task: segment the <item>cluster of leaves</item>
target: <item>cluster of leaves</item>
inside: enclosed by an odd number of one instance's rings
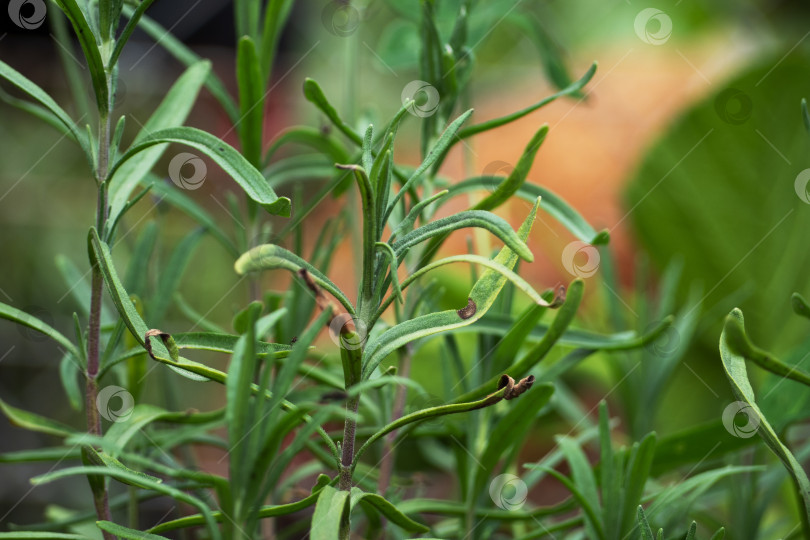
[[[539,127],[508,177],[477,176],[452,184],[439,174],[449,152],[458,142],[526,116],[560,97],[580,97],[596,66],[572,83],[556,55],[545,63],[558,92],[508,116],[469,125],[473,110],[457,112],[468,99],[472,65],[470,27],[476,8],[470,0],[455,2],[456,22],[447,38],[437,29],[434,0],[421,1],[419,77],[433,84],[443,98],[437,113],[422,119],[421,164],[410,168],[392,159],[398,130],[414,103],[408,100],[381,129],[342,116],[313,79],[304,81],[304,96],[325,117],[332,129],[295,126],[280,134],[263,154],[263,113],[278,37],[292,8],[293,0],[236,0],[238,101],[233,99],[207,63],[144,14],[152,0],[132,7],[119,0],[56,0],[75,32],[86,59],[96,100],[98,129],[82,129],[49,95],[16,70],[0,61],[0,76],[27,96],[6,99],[58,128],[83,149],[98,187],[98,213],[87,240],[91,282],[65,257],[58,264],[81,309],[74,315],[75,339],[12,306],[0,303],[0,316],[49,336],[66,351],[59,370],[71,403],[88,415],[86,432],[0,402],[0,408],[15,425],[61,438],[60,446],[3,454],[3,462],[49,461],[72,464],[31,480],[36,486],[72,476],[86,476],[92,490],[94,511],[76,510],[0,538],[77,538],[93,520],[106,538],[161,538],[160,533],[197,528],[209,538],[256,537],[264,518],[288,516],[314,506],[311,515],[285,527],[284,534],[309,533],[314,538],[347,538],[353,528],[373,538],[388,521],[390,536],[430,533],[438,537],[486,537],[508,529],[513,537],[538,538],[561,530],[579,530],[591,537],[609,539],[652,533],[635,519],[638,504],[650,502],[664,510],[683,509],[720,478],[749,470],[741,467],[701,473],[674,487],[649,488],[650,471],[669,472],[682,463],[671,458],[655,469],[656,436],[643,424],[630,449],[613,450],[607,408],[601,407],[599,425],[560,439],[556,448],[521,477],[528,488],[553,475],[573,497],[550,507],[495,509],[488,489],[495,474],[515,471],[523,444],[539,416],[570,411],[572,400],[561,379],[588,356],[625,354],[659,340],[673,322],[663,301],[658,322],[642,332],[597,333],[576,327],[574,320],[585,291],[582,279],[540,293],[515,272],[520,259],[533,261],[527,242],[538,210],[546,211],[580,240],[598,246],[609,241],[555,194],[526,180],[549,128]],[[296,278],[287,292],[261,291],[252,277],[252,301],[234,317],[232,333],[201,315],[176,292],[204,230],[232,255],[239,275],[280,268]],[[137,26],[154,38],[187,68],[128,147],[122,145],[126,117],[111,118],[121,51]],[[231,208],[248,224],[229,235],[204,208],[151,173],[169,143],[183,144],[207,156],[235,181],[245,196],[244,213],[237,196],[229,197]],[[174,379],[166,376],[166,406],[137,402],[128,418],[104,430],[95,405],[101,381],[117,381],[139,398],[150,361],[200,384],[215,382],[225,386],[226,406],[210,411],[183,410],[172,399]],[[142,228],[126,273],[119,274],[110,253],[122,218],[150,190],[201,224],[180,242],[151,290],[142,278],[153,257],[158,231],[153,223]],[[274,231],[266,213],[289,217],[292,201],[275,193],[285,188],[304,216],[331,191],[344,197],[354,182],[362,209],[357,218],[347,210],[319,236],[308,260],[302,255],[302,223],[291,219]],[[240,151],[204,131],[182,126],[201,87],[209,89],[238,129]],[[425,498],[393,460],[399,446],[414,449],[426,467],[453,475],[457,500]],[[362,238],[356,303],[327,276],[336,247],[352,229]],[[432,270],[453,263],[471,264],[473,281],[465,306],[441,311]],[[126,526],[113,519],[113,511],[162,495],[183,504],[183,515],[142,532],[135,513]],[[486,230],[505,244],[492,258],[474,254],[435,258],[451,232],[473,227]],[[439,335],[442,396],[404,410],[409,396],[428,401],[427,391],[407,375],[412,360],[424,355]],[[201,471],[190,448],[206,444],[228,452],[228,477]],[[517,197],[531,202],[531,210],[517,231],[493,211]],[[171,334],[161,330],[172,307],[206,331]],[[472,208],[434,220],[443,205],[461,194],[486,193]],[[339,363],[322,358],[312,344],[325,326],[339,345]],[[199,350],[231,355],[227,372],[183,356]],[[595,476],[581,448],[598,436],[601,465]],[[288,503],[293,488],[316,476],[309,494]],[[317,178],[319,191],[307,199],[294,186]],[[677,358],[658,368],[656,388],[662,388]],[[282,148],[293,144],[317,153],[295,153],[278,158]],[[570,480],[553,468],[565,459],[571,468]],[[460,343],[459,334],[473,331],[472,348]],[[529,307],[517,308],[516,292],[529,298]],[[84,392],[77,383],[79,373],[87,383]],[[342,421],[343,431],[327,431]]]

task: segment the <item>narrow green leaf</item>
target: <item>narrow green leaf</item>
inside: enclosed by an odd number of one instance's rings
[[[328,292],[339,301],[348,312],[353,315],[355,311],[351,303],[345,295],[332,281],[316,268],[298,256],[279,246],[271,244],[265,244],[254,248],[240,256],[234,265],[236,272],[241,275],[253,271],[281,268],[295,273],[304,268],[316,284]]]
[[[161,270],[156,291],[149,305],[149,318],[159,324],[163,319],[174,295],[181,282],[182,277],[202,237],[200,230],[190,232],[173,251],[168,263]]]
[[[806,98],[802,98],[801,104],[802,116],[805,128],[810,133],[810,112],[808,112],[808,108]]]
[[[102,530],[113,534],[121,538],[135,540],[158,540],[165,539],[165,537],[150,533],[140,531],[133,529],[108,521],[100,520],[102,521],[96,521],[96,525]]]
[[[336,110],[327,99],[317,82],[307,77],[304,83],[303,89],[305,98],[312,103],[322,111],[330,121],[336,127],[353,142],[358,146],[362,146],[363,138],[342,120]]]
[[[544,358],[561,337],[573,320],[582,298],[584,291],[584,281],[577,279],[571,283],[566,293],[564,303],[558,310],[554,320],[539,343],[529,350],[525,355],[505,371],[515,377],[522,377]],[[494,377],[477,388],[458,397],[456,401],[466,401],[477,397],[486,393],[486,389],[497,383],[497,377]]]
[[[273,141],[267,151],[263,161],[266,166],[278,150],[283,146],[289,144],[294,144],[307,146],[329,157],[331,163],[345,163],[349,162],[351,158],[341,144],[328,134],[319,129],[306,126],[295,126],[281,132]]]
[[[424,266],[406,278],[400,285],[402,291],[424,275],[441,266],[461,262],[472,264],[478,264],[495,271],[505,277],[519,290],[523,292],[538,305],[546,307],[551,305],[527,282],[516,273],[495,260],[476,255],[458,255],[441,259]],[[376,321],[393,301],[396,296],[392,295],[383,301],[371,321]],[[475,328],[461,327],[452,330],[457,332],[464,331],[476,332],[480,331],[478,324]],[[511,320],[504,324],[505,328],[511,327]]]
[[[598,518],[601,513],[601,506],[594,473],[590,464],[585,454],[578,444],[568,437],[555,437],[555,438],[571,469],[571,476],[574,484],[588,504],[593,510],[594,516],[586,515],[586,520],[600,538],[604,538],[604,532],[603,525]]]
[[[585,524],[592,524],[591,538],[595,538],[601,540],[605,540],[605,536],[601,526],[596,510],[592,504],[592,500],[582,493],[579,486],[569,479],[554,469],[540,468],[548,474],[556,479],[570,492],[581,507],[585,516]]]
[[[199,92],[210,71],[210,61],[200,61],[190,66],[175,82],[134,139],[132,148],[149,139],[150,135],[160,130],[182,125],[188,116]],[[152,169],[166,149],[166,145],[159,145],[141,152],[136,159],[126,160],[125,156],[132,156],[131,151],[126,152],[116,161],[108,176],[109,206],[110,204],[109,219],[114,222],[121,213],[132,193],[138,185]]]
[[[536,155],[540,147],[543,143],[548,132],[548,125],[543,125],[534,135],[525,148],[515,167],[506,178],[503,182],[498,185],[492,193],[475,205],[474,209],[483,210],[492,210],[498,207],[511,198],[519,189],[524,184],[532,166]],[[546,201],[544,201],[540,208],[546,207]]]
[[[99,46],[95,38],[96,34],[89,25],[84,13],[75,0],[55,0],[70,21],[73,27],[82,49],[87,62],[96,98],[98,110],[101,114],[106,115],[109,107],[109,91],[104,63],[101,57]]]
[[[360,488],[354,487],[351,490],[351,500],[350,504],[352,511],[357,504],[364,504],[371,507],[390,522],[396,525],[406,531],[414,533],[426,533],[431,529],[413,520],[400,511],[391,503],[381,496],[373,493],[363,492]]]
[[[250,390],[256,369],[255,340],[255,322],[262,309],[261,303],[253,302],[248,308],[247,331],[238,340],[229,366],[226,384],[226,423],[228,427],[229,453],[232,457],[229,461],[230,478],[233,483],[235,503],[239,506],[244,503],[241,499],[247,487],[248,474],[251,470],[255,456],[248,455],[249,445],[243,444],[243,439],[250,433],[246,427],[249,420],[249,408],[251,400]],[[244,517],[237,513],[236,519]],[[249,426],[251,430],[255,426]]]
[[[295,0],[271,0],[266,3],[264,21],[261,34],[261,42],[260,57],[262,60],[262,67],[263,81],[269,81],[282,29],[285,27]]]
[[[695,521],[693,521],[690,526],[686,536],[686,540],[696,540],[696,531],[697,525]]]
[[[187,127],[174,127],[149,133],[146,137],[133,144],[113,167],[110,172],[111,176],[124,164],[131,158],[150,147],[163,143],[173,142],[183,144],[196,149],[212,158],[222,169],[238,183],[249,197],[260,204],[270,213],[289,217],[290,211],[290,201],[285,197],[280,198],[274,193],[261,173],[247,162],[243,156],[231,146],[212,135],[199,129]]]
[[[532,105],[514,113],[495,119],[468,127],[458,133],[458,139],[461,140],[485,131],[491,130],[516,120],[552,102],[561,97],[578,94],[591,79],[595,73],[597,66],[596,61],[581,78],[562,90],[554,94],[543,99]]]
[[[465,228],[474,227],[486,229],[502,241],[521,258],[529,262],[533,261],[533,256],[523,240],[521,240],[506,220],[490,212],[478,210],[468,210],[443,218],[433,221],[406,234],[394,243],[393,247],[398,257],[402,257],[407,250],[424,241],[431,238],[448,234],[453,231]]]
[[[204,515],[207,528],[213,539],[217,540],[221,539],[219,529],[216,525],[209,507],[201,500],[167,484],[160,482],[147,481],[127,471],[100,466],[81,466],[62,469],[32,478],[31,482],[34,486],[43,485],[64,478],[75,476],[100,475],[109,476],[120,481],[140,482],[148,486],[148,489],[158,492],[195,507]]]
[[[151,187],[152,191],[163,200],[182,211],[202,226],[236,259],[240,255],[234,244],[217,222],[209,213],[181,190],[176,189],[173,185],[155,177],[151,173],[142,180],[142,185]]]
[[[508,279],[496,270],[488,269],[474,285],[469,295],[467,307],[457,310],[450,310],[421,316],[398,324],[372,339],[367,345],[363,354],[363,379],[369,378],[381,361],[389,354],[398,348],[416,339],[470,324],[480,319],[487,312],[506,283]],[[509,229],[519,243],[525,247],[524,242],[528,235],[534,222],[539,202],[537,201],[517,233]],[[494,259],[510,270],[517,262],[518,256],[507,244]]]
[[[141,0],[137,7],[132,13],[122,32],[116,40],[108,65],[111,70],[116,64],[120,55],[134,30],[138,25],[145,11],[150,7],[154,0]]]
[[[347,537],[349,528],[350,500],[350,491],[340,491],[331,486],[325,486],[320,492],[311,521],[310,536],[311,540],[337,540]]]
[[[753,390],[748,379],[745,361],[746,357],[736,352],[739,343],[729,342],[729,334],[733,334],[744,327],[743,313],[738,309],[734,309],[727,317],[725,326],[720,339],[720,353],[724,369],[731,385],[735,397],[743,403],[744,407],[739,410],[744,411],[749,420],[749,424],[753,424],[757,432],[771,450],[782,462],[796,483],[802,499],[806,516],[810,521],[810,481],[803,469],[791,452],[781,441],[756,404]]]
[[[753,362],[762,368],[781,377],[790,379],[810,386],[810,375],[794,366],[789,366],[772,355],[752,344],[745,330],[741,312],[733,312],[726,319],[723,331],[724,341],[730,352]]]
[[[320,492],[329,480],[325,475],[321,475],[313,490],[312,494],[303,499],[292,503],[280,505],[264,506],[258,510],[257,515],[260,518],[282,516],[294,513],[315,504],[320,494]],[[162,523],[152,528],[148,532],[156,533],[202,525],[205,523],[204,516],[200,514],[197,514]],[[230,519],[221,512],[214,512],[213,515],[216,521],[221,522]]]
[[[494,428],[489,434],[483,451],[478,458],[479,467],[475,469],[473,485],[473,493],[478,494],[484,493],[486,484],[494,475],[497,465],[503,454],[512,448],[516,441],[523,441],[532,427],[537,416],[542,408],[547,405],[554,391],[554,386],[550,384],[533,385],[530,396],[510,402],[510,409],[495,422]],[[474,504],[475,500],[469,503]]]
[[[654,536],[647,519],[642,506],[638,505],[637,512],[636,511],[638,524],[641,532],[641,536],[642,540],[654,540]]]
[[[560,197],[548,189],[538,185],[524,182],[518,188],[515,195],[527,201],[532,202],[541,196],[542,201],[541,208],[564,226],[579,239],[592,245],[601,245],[609,242],[609,234],[607,230],[596,232],[590,224],[573,208]],[[503,185],[506,181],[501,177],[483,176],[468,179],[449,187],[449,196],[440,203],[445,204],[453,197],[478,190],[491,189],[492,184]]]
[[[239,94],[240,120],[237,126],[244,156],[254,167],[260,167],[262,155],[264,108],[264,80],[262,70],[254,41],[249,35],[242,35],[238,42],[236,71]]]
[[[66,437],[75,433],[75,429],[56,421],[12,406],[0,399],[0,408],[5,415],[13,425],[28,430],[57,436],[58,437]]]
[[[635,522],[633,508],[641,502],[653,460],[656,441],[656,435],[654,432],[646,435],[641,442],[634,443],[627,466],[627,471],[624,486],[624,515],[622,519],[622,530],[625,534],[630,532],[634,527]]]
[[[457,139],[458,134],[462,124],[472,115],[474,109],[470,109],[451,122],[437,140],[425,157],[420,165],[402,186],[388,206],[384,215],[383,222],[387,222],[388,218],[396,205],[407,191],[418,186],[425,173],[445,156],[448,149]]]
[[[0,532],[0,539],[13,540],[43,539],[46,540],[87,540],[86,535],[78,534],[55,532],[14,531],[16,532]]]
[[[70,353],[66,352],[61,359],[59,370],[61,382],[69,401],[71,408],[77,411],[82,410],[83,404],[83,395],[79,383],[79,379],[80,369],[79,360]]]
[[[76,125],[68,114],[51,98],[49,94],[19,72],[4,62],[0,60],[0,77],[8,81],[34,99],[39,103],[51,114],[54,121],[58,121],[70,135],[82,148],[88,156],[91,154],[88,138],[84,132]]]
[[[77,358],[79,358],[80,354],[72,342],[62,334],[41,320],[23,311],[6,304],[0,302],[0,319],[6,319],[32,329],[49,337],[58,343]]]
[[[449,193],[449,190],[443,190],[420,201],[413,206],[407,215],[395,228],[390,237],[389,242],[393,241],[397,237],[401,236],[408,233],[413,230],[416,221],[424,210],[426,208]]]

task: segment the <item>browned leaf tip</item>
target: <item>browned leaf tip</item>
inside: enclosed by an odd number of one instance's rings
[[[566,297],[566,289],[564,285],[560,285],[555,293],[555,296],[550,305],[551,308],[556,308],[564,304]]]
[[[152,347],[150,337],[159,336],[164,343],[165,344],[167,340],[170,335],[158,329],[150,329],[145,333],[144,340],[144,346],[149,355],[152,359],[156,359],[152,351]]]
[[[335,314],[338,311],[330,300],[326,296],[321,288],[314,281],[309,273],[305,268],[300,268],[297,273],[304,282],[307,287],[313,292],[317,305],[320,310],[326,310],[327,308],[331,308],[331,313]]]
[[[531,387],[535,379],[534,375],[530,375],[522,379],[516,383],[512,377],[506,374],[501,376],[498,385],[498,390],[505,389],[503,396],[503,399],[510,400],[519,396]]]
[[[468,298],[468,302],[467,306],[461,309],[457,310],[458,315],[465,320],[470,318],[475,315],[477,310],[477,306],[475,302],[470,298]]]

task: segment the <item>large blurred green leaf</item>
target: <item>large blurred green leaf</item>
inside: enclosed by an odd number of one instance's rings
[[[687,285],[694,281],[702,282],[706,292],[705,305],[710,306],[743,288],[751,294],[741,305],[755,331],[753,341],[781,355],[806,331],[806,324],[790,314],[791,292],[810,292],[806,271],[810,258],[805,232],[810,228],[810,207],[797,194],[794,184],[799,173],[810,165],[807,154],[807,138],[800,113],[800,101],[810,87],[810,57],[800,49],[782,59],[783,52],[763,60],[762,64],[727,82],[717,81],[717,92],[685,113],[648,152],[626,193],[628,213],[626,218],[655,262],[662,268],[675,256],[684,259],[683,300]]]

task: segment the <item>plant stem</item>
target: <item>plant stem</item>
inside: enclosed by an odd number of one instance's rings
[[[97,379],[99,371],[102,298],[104,282],[101,273],[97,265],[93,264],[92,270],[91,301],[88,337],[86,380],[86,411],[88,431],[91,435],[102,436],[102,429],[99,412],[97,407],[98,387]],[[99,120],[99,132],[97,178],[98,188],[96,222],[97,229],[103,236],[108,214],[106,183],[109,163],[110,125],[109,103],[108,110],[101,112]],[[102,482],[101,487],[93,489],[95,507],[97,515],[100,520],[112,521],[106,483]],[[102,536],[107,540],[114,540],[114,535],[105,531]],[[108,87],[112,87],[108,76]]]
[[[356,415],[359,403],[359,396],[349,400],[346,405],[348,414],[344,425],[344,436],[342,444],[341,468],[340,472],[339,489],[349,491],[352,486],[352,468],[354,456],[354,448],[357,424]]]
[[[344,425],[344,435],[342,443],[339,489],[349,491],[352,486],[352,476],[355,454],[354,450],[357,427],[357,414],[360,397],[358,393],[349,399],[346,404],[347,416]],[[361,381],[361,374],[362,348],[356,349],[341,347],[341,356],[343,364],[345,387],[347,391],[355,384]],[[356,336],[354,329],[348,329],[344,327],[342,339],[352,340]]]

